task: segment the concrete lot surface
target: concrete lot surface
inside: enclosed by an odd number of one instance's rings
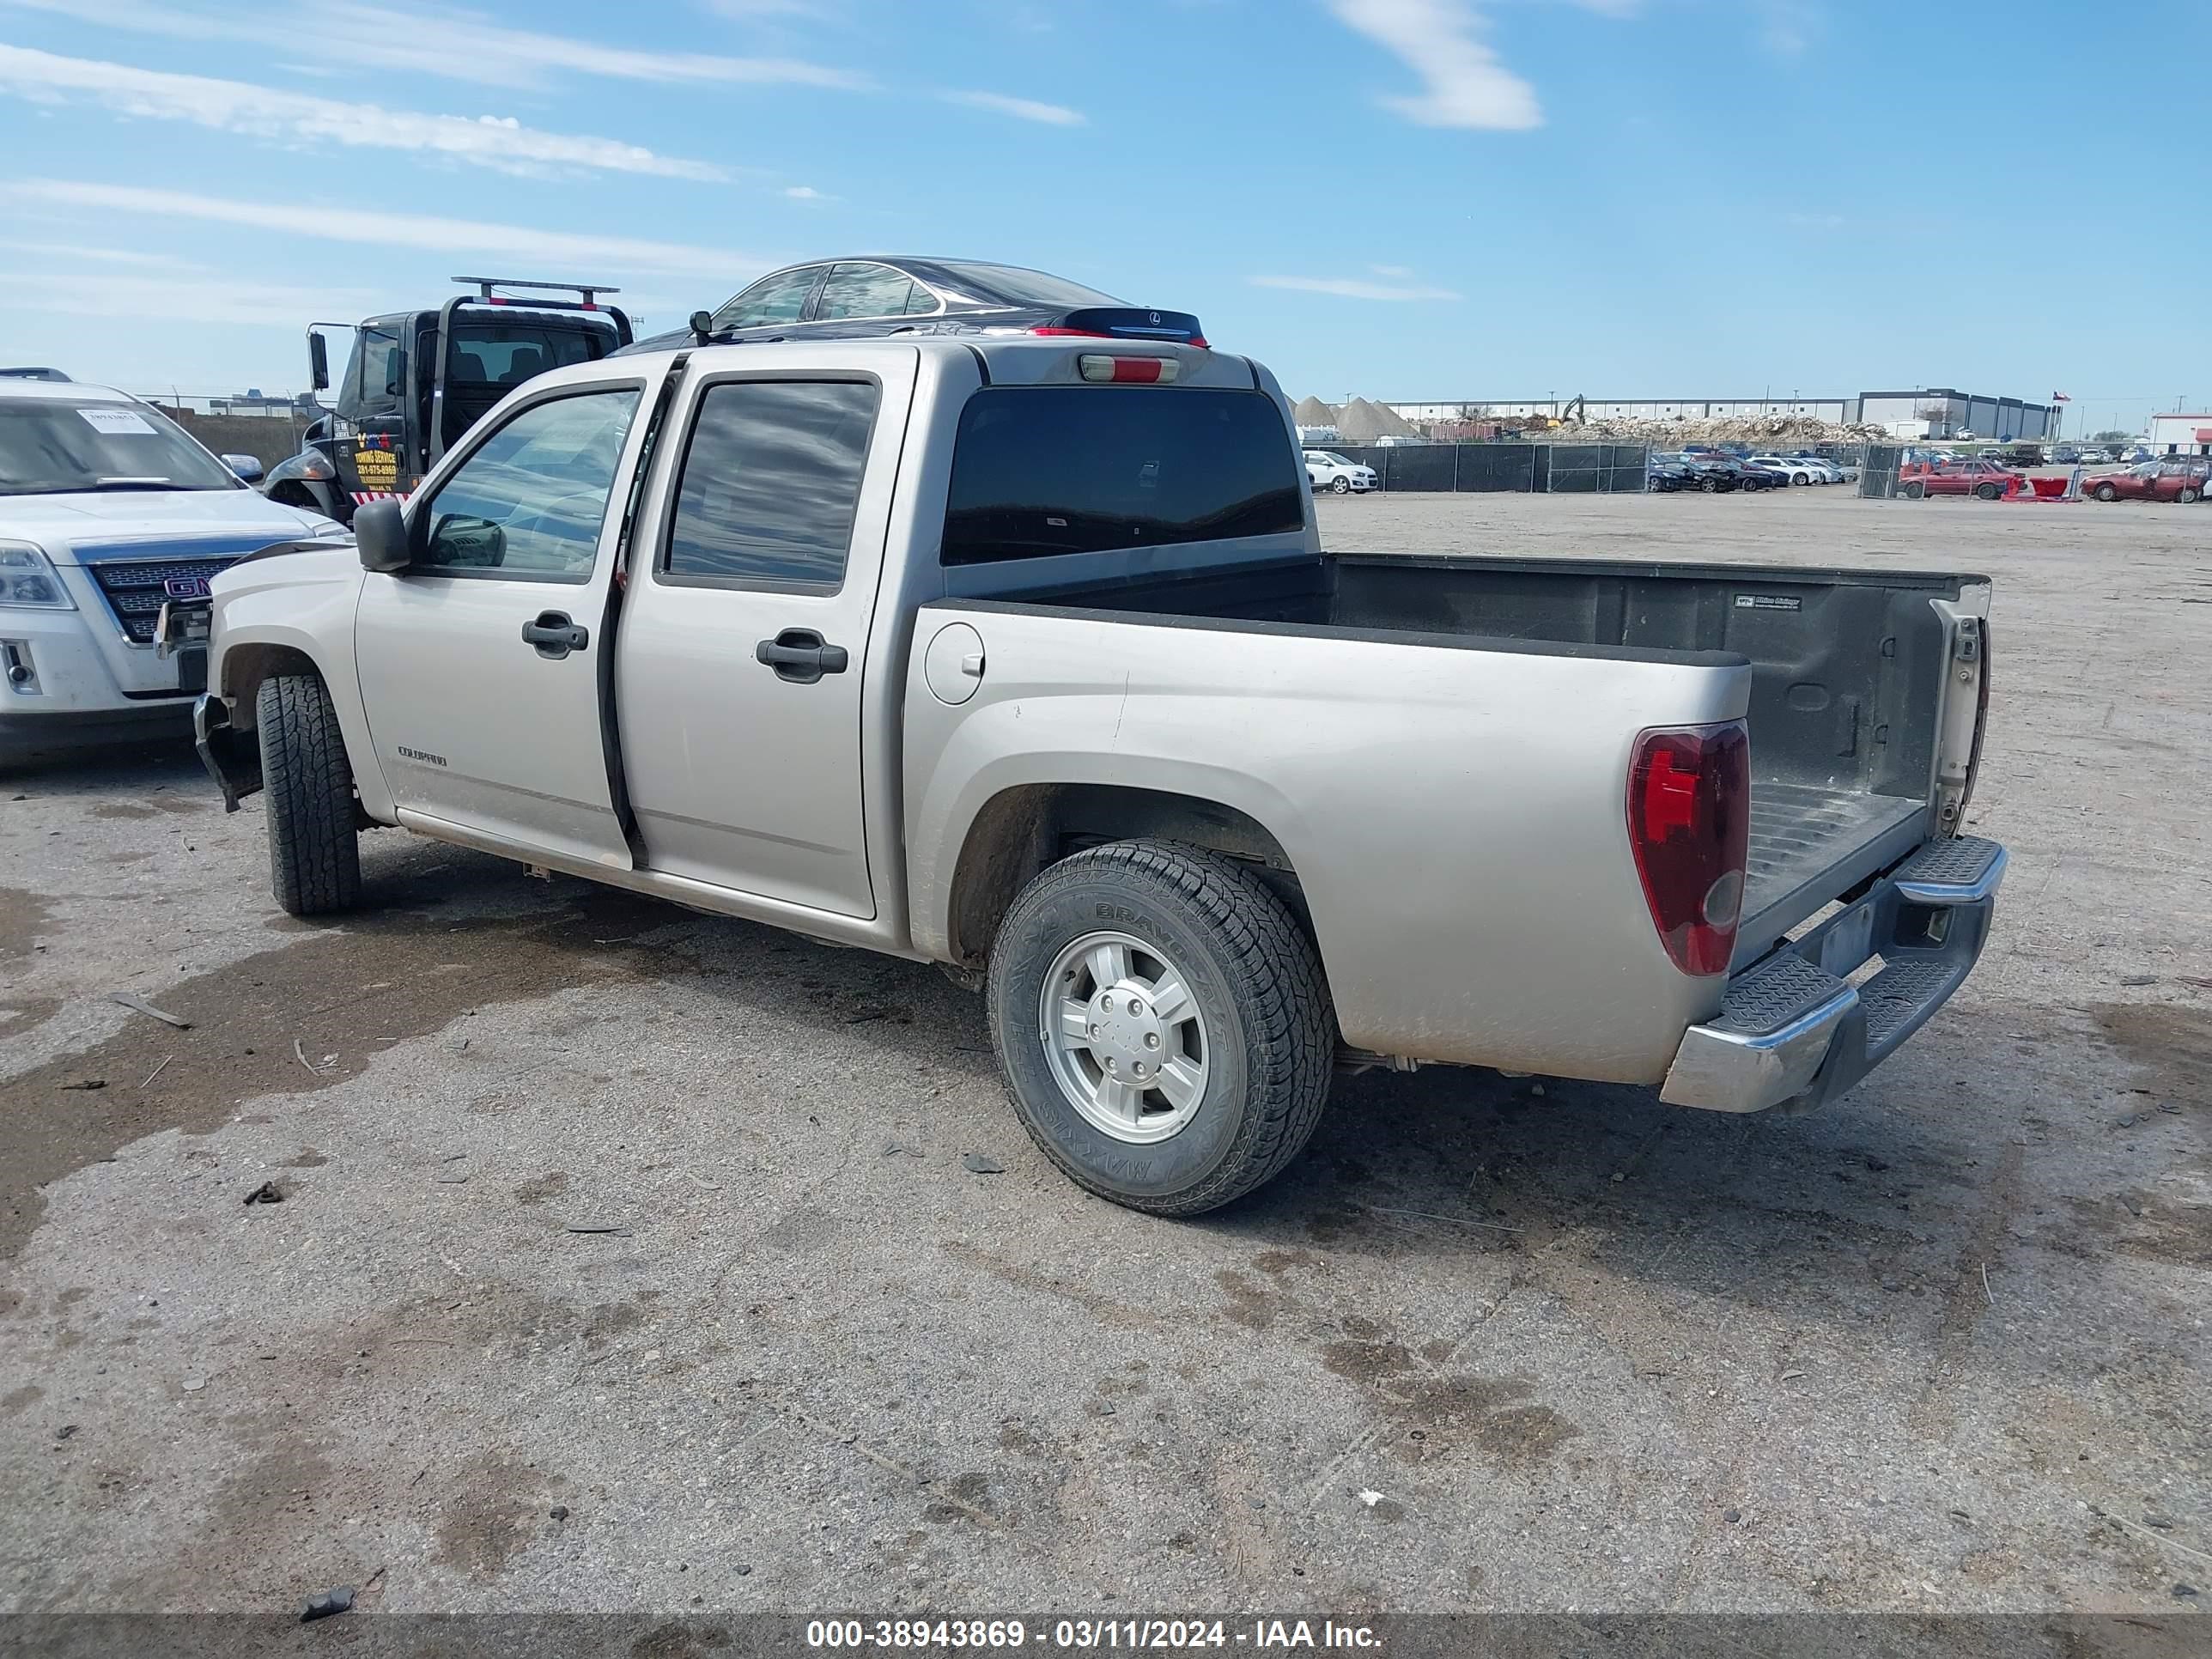
[[[112,757],[0,778],[0,1610],[295,1610],[315,1590],[353,1583],[365,1608],[1181,1611],[1184,1608],[2113,1610],[2185,1619],[2212,1598],[2212,509],[1861,502],[1839,488],[1753,498],[1382,497],[1323,502],[1337,548],[1975,568],[1996,578],[1994,712],[1972,826],[2014,852],[1996,934],[1974,979],[1900,1055],[1823,1114],[1753,1121],[1668,1109],[1643,1091],[1445,1070],[1346,1079],[1305,1158],[1255,1199],[1194,1224],[1155,1221],[1085,1197],[1044,1164],[1004,1102],[977,1000],[927,968],[827,949],[381,831],[364,842],[374,909],[338,927],[289,921],[270,902],[259,802],[229,817],[186,754]],[[108,1000],[118,991],[190,1021],[182,1030]]]

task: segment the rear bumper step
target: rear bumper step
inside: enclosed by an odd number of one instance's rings
[[[1924,845],[1881,877],[1854,904],[1731,978],[1719,1015],[1687,1030],[1660,1093],[1671,1104],[1749,1114],[1783,1104],[1807,1109],[1843,1093],[1904,1042],[1965,981],[1985,943],[2007,859],[2002,846],[1983,838],[1964,837]],[[1856,988],[1848,981],[1877,956],[1883,965]]]

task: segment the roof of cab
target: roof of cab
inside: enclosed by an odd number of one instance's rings
[[[663,348],[556,368],[530,380],[531,386],[605,378],[623,365],[641,373],[649,362],[659,368],[684,352],[695,371],[755,363],[778,368],[791,367],[793,359],[825,355],[891,356],[918,353],[943,358],[979,356],[993,380],[1030,385],[1057,379],[1055,369],[1073,379],[1076,357],[1097,354],[1176,357],[1184,366],[1177,385],[1257,389],[1265,370],[1241,354],[1160,340],[969,334],[934,336],[917,333],[887,337],[744,342]]]

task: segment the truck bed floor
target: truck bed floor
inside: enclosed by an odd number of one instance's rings
[[[1922,800],[1770,780],[1753,783],[1746,897],[1736,960],[1747,962],[1795,925],[1851,885],[1910,850],[1923,836],[1927,806]]]

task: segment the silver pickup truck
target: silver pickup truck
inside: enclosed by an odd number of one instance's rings
[[[1986,938],[2003,850],[1957,833],[1976,769],[1988,687],[1987,582],[1972,575],[1323,553],[1289,408],[1267,370],[1231,353],[1095,337],[748,343],[624,356],[543,374],[503,402],[400,504],[363,507],[354,545],[274,550],[218,578],[199,745],[228,802],[264,787],[276,899],[295,915],[341,912],[364,899],[356,832],[383,824],[827,940],[941,963],[981,988],[1016,1110],[1046,1155],[1090,1191],[1160,1214],[1196,1214],[1267,1181],[1310,1138],[1336,1066],[1448,1062],[1654,1086],[1679,1105],[1745,1113],[1832,1097],[1898,1046],[1963,981]]]

